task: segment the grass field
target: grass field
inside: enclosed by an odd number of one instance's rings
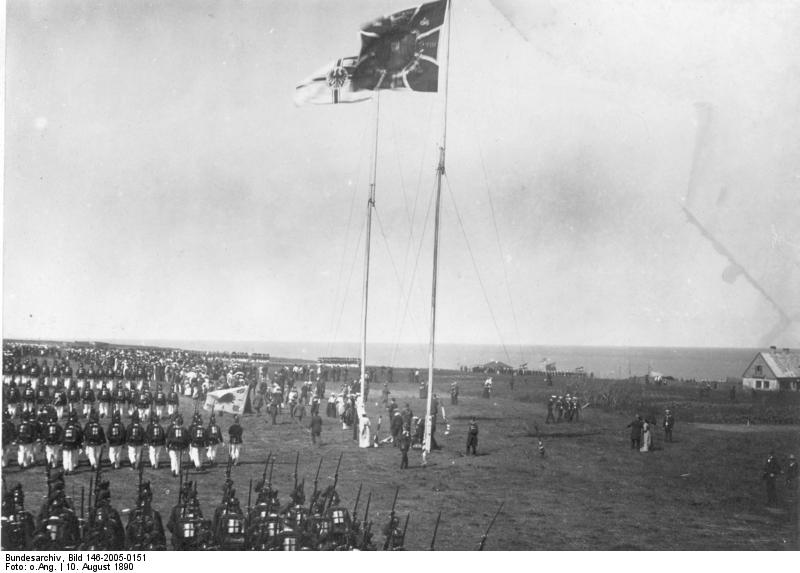
[[[773,449],[784,467],[788,453],[800,454],[800,427],[793,425],[719,425],[710,421],[682,422],[680,408],[676,409],[675,442],[665,443],[660,429],[655,436],[656,451],[645,453],[630,450],[627,424],[636,412],[608,411],[589,405],[579,422],[545,425],[545,395],[566,390],[557,380],[553,389],[531,376],[526,384],[518,378],[513,392],[505,379],[495,377],[495,392],[491,401],[480,397],[483,376],[459,373],[437,374],[436,387],[451,423],[451,435],[443,436],[443,423],[437,429],[437,440],[443,449],[433,453],[427,468],[421,467],[420,451],[410,451],[411,468],[400,471],[400,451],[391,447],[360,449],[335,420],[323,416],[323,445],[312,446],[305,419],[302,426],[285,417],[274,427],[267,416],[243,415],[245,447],[242,464],[232,472],[242,506],[247,503],[248,481],[260,477],[268,451],[277,456],[274,479],[284,503],[291,488],[295,456],[300,453],[299,474],[305,477],[308,498],[320,456],[324,457],[319,486],[331,483],[339,454],[344,453],[338,488],[346,505],[352,507],[359,484],[363,483],[362,510],[367,492],[372,492],[370,515],[378,544],[396,487],[401,487],[396,509],[402,519],[411,512],[406,547],[416,550],[428,550],[438,511],[443,512],[435,547],[442,550],[474,550],[501,501],[506,503],[487,540],[485,550],[797,550],[800,546],[797,516],[798,500],[790,496],[780,480],[778,509],[767,508],[761,472],[767,453]],[[29,509],[37,511],[45,489],[45,470],[41,466],[21,472],[14,465],[3,473],[8,485],[23,482]],[[208,518],[220,499],[226,455],[221,456],[222,465],[196,475],[200,501]],[[155,505],[165,517],[177,498],[176,479],[171,476],[168,468],[143,472],[154,488]],[[119,510],[133,506],[137,473],[125,468],[103,473],[110,480],[114,504]],[[424,404],[402,372],[397,372],[390,390],[401,406],[408,401],[417,416],[424,413]],[[465,456],[466,426],[472,415],[477,416],[480,429],[478,456]],[[77,475],[67,478],[67,492],[80,499],[80,486],[88,487],[91,470],[84,464]],[[374,429],[379,412],[380,387],[373,387],[368,408]],[[461,390],[458,406],[450,406],[446,388],[457,377]],[[547,456],[538,456],[535,426],[540,429]],[[191,419],[192,402],[183,398],[184,420]],[[681,400],[690,404],[697,394],[688,388]],[[228,414],[220,420],[224,433],[232,420]],[[385,420],[380,435],[385,438],[388,427]]]

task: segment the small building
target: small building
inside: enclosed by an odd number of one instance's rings
[[[759,352],[747,368],[742,377],[742,384],[744,388],[751,388],[757,390],[776,391],[780,390],[793,391],[800,391],[800,352],[794,351],[787,348],[780,350],[773,345],[768,352]]]

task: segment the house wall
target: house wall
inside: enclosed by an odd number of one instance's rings
[[[777,380],[773,378],[772,379],[766,378],[743,378],[742,384],[744,388],[752,388],[758,390],[775,391],[779,391],[779,385]]]
[[[776,380],[775,374],[774,374],[760,353],[756,357],[743,374],[743,379],[761,379]]]

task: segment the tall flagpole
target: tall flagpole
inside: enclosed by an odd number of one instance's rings
[[[431,412],[432,406],[433,384],[435,356],[436,308],[436,302],[438,271],[438,260],[441,196],[442,178],[445,172],[445,156],[447,125],[447,110],[449,79],[448,74],[449,66],[452,1],[448,0],[446,8],[447,12],[447,51],[446,58],[444,100],[444,114],[442,144],[440,148],[439,161],[437,168],[437,181],[435,205],[434,236],[431,309],[428,380],[424,439],[422,452],[423,466],[427,464],[427,456],[431,452],[432,430],[433,417]]]
[[[369,192],[369,196],[367,204],[366,225],[366,236],[363,289],[362,294],[362,314],[361,363],[360,374],[361,394],[363,398],[366,389],[365,387],[366,381],[366,352],[367,330],[368,292],[369,279],[370,251],[371,225],[372,213],[375,203],[375,197],[377,168],[378,146],[379,126],[380,92],[376,91],[376,99],[375,137],[374,142],[373,161]]]

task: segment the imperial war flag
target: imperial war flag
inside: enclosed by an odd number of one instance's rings
[[[244,412],[248,394],[248,386],[240,386],[242,387],[213,391],[207,393],[205,402],[203,408],[208,411],[227,412],[229,413],[240,414]]]
[[[314,104],[327,104],[352,103],[370,99],[373,95],[367,91],[355,92],[352,86],[351,77],[357,61],[358,57],[345,57],[330,63],[299,83],[295,88],[294,99],[295,104],[299,106],[309,103]]]
[[[360,32],[362,44],[360,54],[351,78],[353,91],[387,89],[405,89],[424,92],[438,92],[438,74],[439,70],[438,49],[447,4],[447,0],[440,0],[415,7],[380,18],[364,26]]]

